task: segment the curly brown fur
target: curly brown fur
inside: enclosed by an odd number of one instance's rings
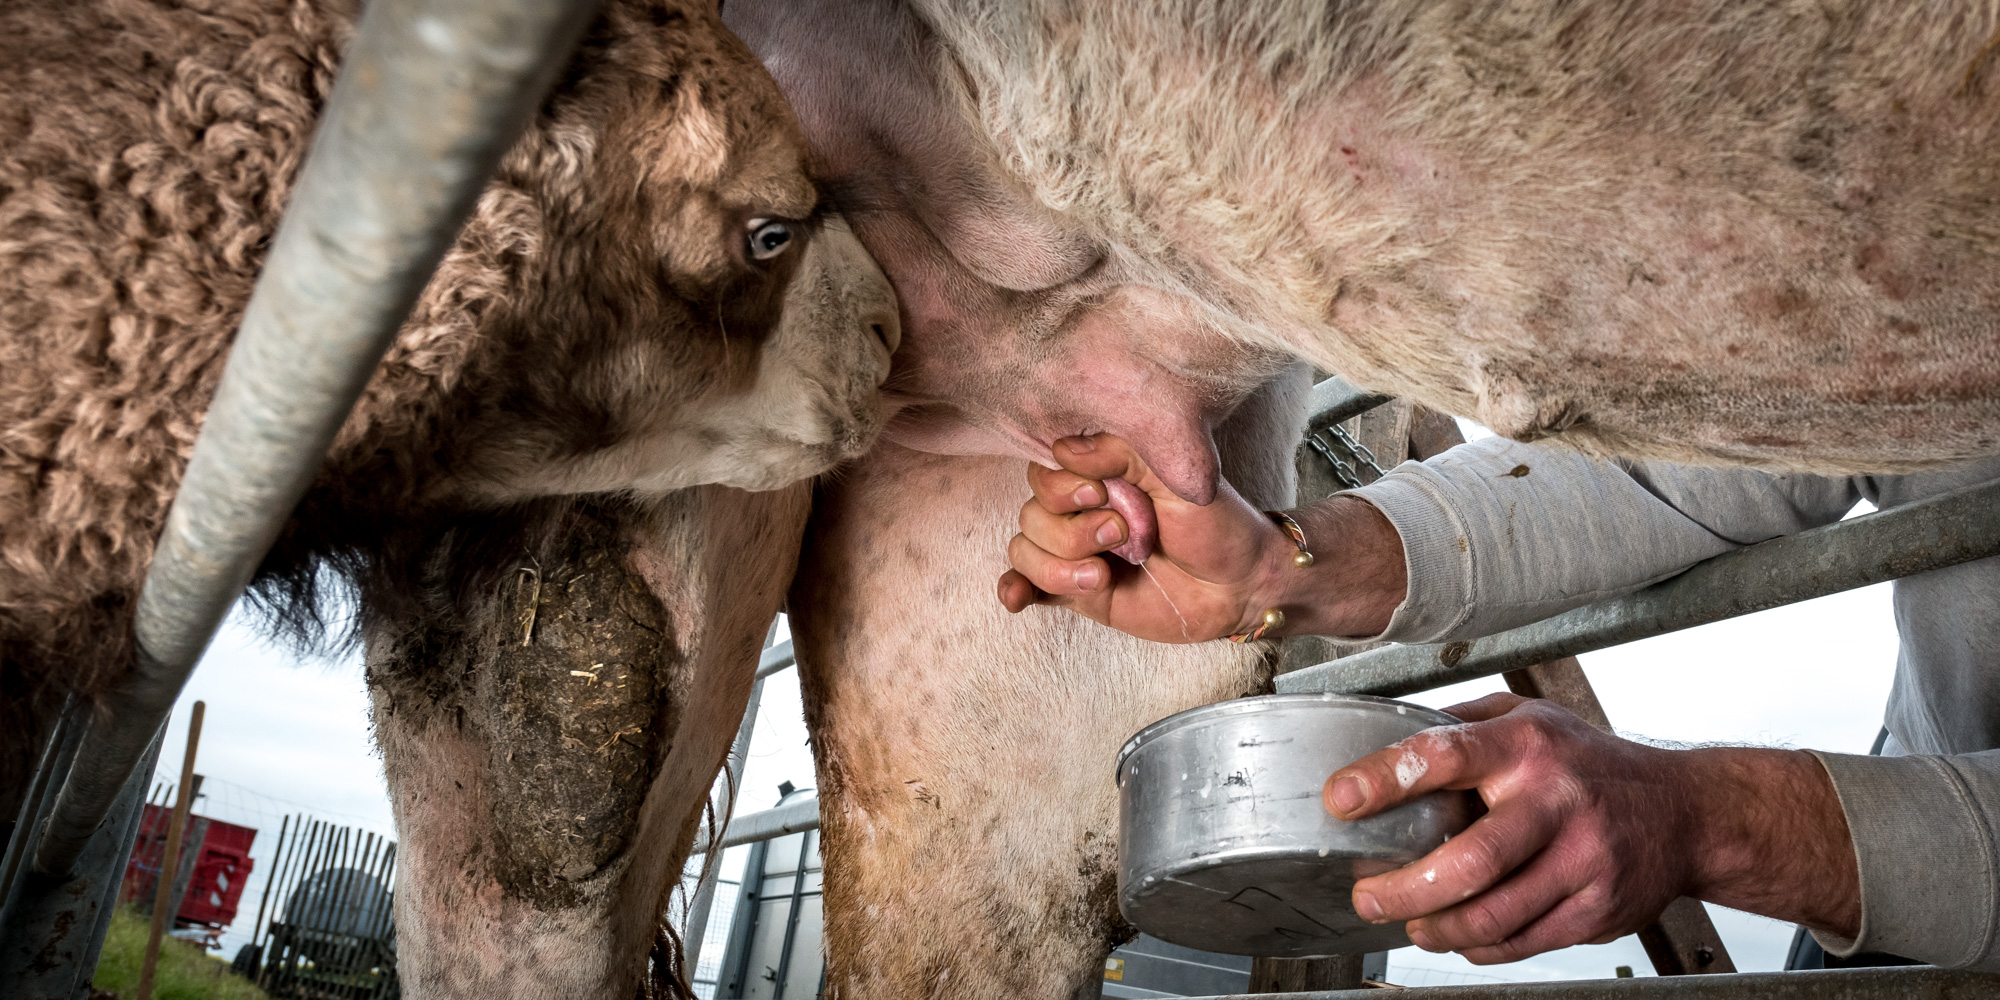
[[[341,433],[318,481],[264,568],[262,599],[284,622],[312,631],[322,586],[334,577],[357,584],[362,615],[407,629],[438,627],[491,581],[465,568],[498,565],[551,522],[539,496],[630,490],[653,493],[714,481],[767,489],[811,475],[867,447],[882,419],[875,391],[896,338],[889,289],[836,218],[822,214],[798,130],[769,78],[705,5],[687,0],[618,0],[609,4],[527,134],[510,154]],[[95,693],[130,664],[130,606],[357,12],[348,0],[25,0],[0,7],[0,702],[0,790],[25,770],[30,725],[66,693]],[[755,218],[795,219],[795,246],[767,265],[746,256],[745,227]]]

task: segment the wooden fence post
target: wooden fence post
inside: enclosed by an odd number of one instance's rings
[[[139,981],[136,991],[137,1000],[150,1000],[162,938],[167,924],[173,919],[168,906],[177,899],[173,890],[180,861],[181,844],[196,791],[197,777],[193,771],[206,703],[198,700],[193,702],[178,796],[162,858],[162,868],[158,880],[152,918]]]

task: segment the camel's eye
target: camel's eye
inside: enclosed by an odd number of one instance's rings
[[[757,260],[769,260],[783,253],[793,241],[793,232],[790,226],[780,220],[752,220],[748,244],[751,257]]]

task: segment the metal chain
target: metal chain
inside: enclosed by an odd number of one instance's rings
[[[1365,486],[1361,466],[1373,474],[1365,481],[1372,481],[1386,474],[1372,452],[1355,437],[1336,423],[1308,437],[1308,445],[1331,465],[1337,479],[1345,490]]]
[[[1341,489],[1359,488],[1363,485],[1354,466],[1335,451],[1331,443],[1318,433],[1314,433],[1307,438],[1307,442],[1315,452],[1328,462]]]
[[[1387,473],[1381,466],[1372,452],[1355,437],[1336,423],[1327,430],[1374,474],[1372,478],[1379,478]]]

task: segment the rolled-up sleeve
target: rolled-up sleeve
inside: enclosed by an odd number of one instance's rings
[[[1814,752],[1833,780],[1852,838],[1859,872],[1862,914],[1859,935],[1851,940],[1815,931],[1815,936],[1829,953],[1845,957],[1862,951],[1896,954],[1941,966],[2000,971],[2000,805],[2000,750],[1949,756],[1870,757]]]
[[[1423,463],[1407,462],[1368,486],[1343,494],[1371,502],[1396,527],[1404,543],[1409,590],[1380,639],[1401,642],[1439,642],[1473,638],[1512,628],[1651,584],[1730,549],[1836,520],[1861,497],[1848,479],[1773,475],[1750,470],[1603,461],[1560,446],[1539,446],[1492,438],[1461,446]]]

